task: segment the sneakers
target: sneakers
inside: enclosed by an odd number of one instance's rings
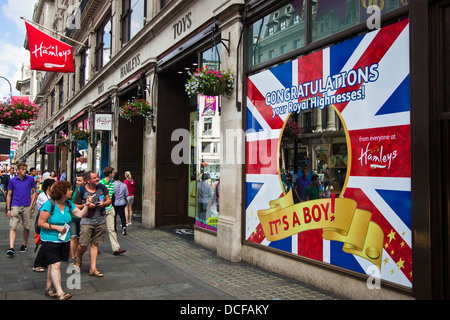
[[[123,235],[127,235],[127,228],[125,227],[122,228],[122,233]]]
[[[15,252],[14,248],[9,248],[6,253],[7,253],[8,256],[13,257],[15,253]]]
[[[15,249],[13,248],[9,248],[6,253],[7,253],[8,256],[13,257],[15,254]],[[19,251],[20,252],[26,252],[27,250],[27,246],[22,245]]]

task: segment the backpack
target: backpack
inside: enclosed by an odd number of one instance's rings
[[[39,211],[36,217],[34,228],[35,228],[35,232],[36,234],[40,234],[41,229],[42,228],[38,227],[38,222],[40,214],[40,211]],[[53,215],[54,210],[55,206],[55,201],[53,199],[49,198],[51,205],[50,215]],[[69,201],[70,200],[66,200],[66,205],[68,205],[70,209],[71,207]]]

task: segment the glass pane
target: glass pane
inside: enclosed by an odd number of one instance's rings
[[[305,22],[306,16],[304,11],[306,0],[293,0],[288,4],[278,9],[252,24],[249,29],[248,36],[248,65],[251,67],[304,46],[305,42]]]
[[[111,49],[112,43],[111,36],[112,32],[111,27],[111,20],[108,20],[108,21],[105,25],[103,32],[103,66],[105,65],[110,61],[111,57]]]
[[[191,180],[195,179],[197,188],[196,193],[196,225],[214,231],[217,229],[217,223],[219,212],[220,182],[220,116],[218,109],[220,99],[216,96],[209,96],[197,95],[198,107],[198,118],[197,129],[194,136],[195,153],[195,164],[196,168],[194,172],[191,172]]]
[[[372,1],[364,0],[312,0],[312,41],[316,41],[334,34],[343,30],[347,29],[360,23],[365,23],[369,18],[373,17],[373,12],[371,9],[367,14],[367,8],[372,5],[378,6],[381,14],[397,9],[408,4],[409,0],[376,0]]]
[[[219,70],[220,68],[221,54],[222,44],[220,43],[215,46],[201,53],[201,67],[209,66],[207,67],[215,70]]]
[[[132,12],[131,16],[130,37],[131,40],[143,27],[144,25],[145,12],[144,7],[145,9],[145,0],[132,0],[131,3],[131,8]]]

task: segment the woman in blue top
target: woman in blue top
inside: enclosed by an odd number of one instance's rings
[[[54,200],[54,205],[52,215],[52,204],[50,199],[41,206],[38,225],[41,229],[40,236],[45,253],[48,265],[47,285],[45,291],[46,296],[56,297],[61,300],[67,300],[72,296],[63,292],[61,284],[60,262],[68,260],[70,248],[70,229],[68,228],[73,216],[80,218],[84,217],[88,211],[88,206],[92,201],[92,197],[89,197],[86,202],[87,205],[81,210],[76,207],[73,203],[68,200],[72,197],[71,183],[67,181],[57,181],[52,186],[50,194],[50,198]],[[55,288],[56,294],[52,288],[52,283]]]

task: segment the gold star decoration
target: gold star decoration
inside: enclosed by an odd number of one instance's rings
[[[401,268],[404,268],[404,263],[405,261],[400,258],[400,260],[396,263],[398,267],[399,271]]]
[[[395,240],[395,234],[396,234],[392,229],[391,231],[387,236],[390,240],[389,239],[389,243],[393,240]]]

